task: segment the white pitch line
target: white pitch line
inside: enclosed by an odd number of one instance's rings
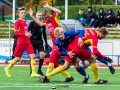
[[[72,84],[39,84],[35,85],[37,84],[33,85],[26,85],[20,84],[22,85],[18,84],[20,85],[16,84],[17,85],[13,84],[15,85],[0,85],[0,88],[18,88],[16,87],[22,88],[29,87],[27,88],[36,87],[34,88],[41,87],[47,87],[45,88],[50,87],[53,85],[55,85],[55,86],[60,88],[61,87],[67,88],[72,87],[77,87],[75,88],[80,87],[85,87],[83,86],[90,87],[107,87],[105,86],[114,87],[120,87],[119,83],[118,85],[111,85],[103,84],[105,85],[101,84],[84,84],[86,85],[82,84],[84,85]]]

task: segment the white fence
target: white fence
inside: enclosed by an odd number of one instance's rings
[[[108,56],[113,59],[113,63],[117,65],[118,63],[120,66],[120,60],[119,62],[120,56],[120,49],[119,44],[120,46],[120,40],[101,40],[100,42],[99,40],[98,47],[99,51],[103,54],[107,56]],[[12,49],[13,43],[13,39],[8,40],[10,39],[0,39],[0,60],[10,60],[12,55]],[[50,39],[49,38],[48,42],[50,45],[51,47],[52,45],[52,43]]]

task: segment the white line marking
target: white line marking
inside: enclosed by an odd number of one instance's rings
[[[6,86],[6,84],[4,85],[5,84],[0,84],[0,88],[11,88],[9,87],[14,88],[18,88],[16,87],[23,88],[28,87],[29,88],[34,87],[38,88],[36,87],[47,87],[45,88],[50,87],[53,85],[56,85],[56,87],[63,88],[76,87],[85,87],[83,86],[90,87],[107,87],[105,86],[110,87],[120,87],[119,83],[118,85],[114,85],[102,84],[38,84],[32,85],[34,84],[30,85],[18,84],[9,84],[8,82]]]

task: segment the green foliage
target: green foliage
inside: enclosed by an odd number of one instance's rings
[[[104,3],[102,4],[108,5],[112,5],[115,3],[113,1],[115,0],[68,0],[68,4],[71,5],[88,5],[92,2],[93,5],[98,5]],[[33,6],[34,5],[37,4],[39,7],[40,3],[38,2],[45,1],[49,1],[47,2],[52,3],[52,0],[16,0],[16,5],[20,7],[21,6],[27,5],[25,4],[28,3],[32,1]],[[63,5],[65,4],[65,0],[53,0],[54,3],[55,1],[54,5],[60,5],[60,2],[62,6]],[[9,0],[11,2],[14,0]]]

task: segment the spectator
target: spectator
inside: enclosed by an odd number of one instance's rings
[[[84,17],[85,19],[85,14],[83,9],[81,8],[80,7],[79,12],[77,15],[76,20],[79,20],[83,25],[83,22],[81,22]]]
[[[104,20],[106,13],[106,11],[105,13],[103,8],[100,8],[97,16],[97,20],[95,20],[93,27],[98,28],[96,27],[101,28],[105,23],[105,18]]]
[[[88,13],[85,14],[85,18],[86,19],[82,18],[81,22],[83,22],[83,24],[87,27],[92,27],[93,24],[96,18],[96,13],[93,12],[91,7],[88,7]]]
[[[119,8],[116,19],[117,25],[116,29],[117,28],[120,28],[120,8]]]
[[[108,11],[105,17],[105,21],[108,27],[112,27],[112,24],[115,24],[115,15],[112,9],[110,9],[112,8],[108,9]]]

